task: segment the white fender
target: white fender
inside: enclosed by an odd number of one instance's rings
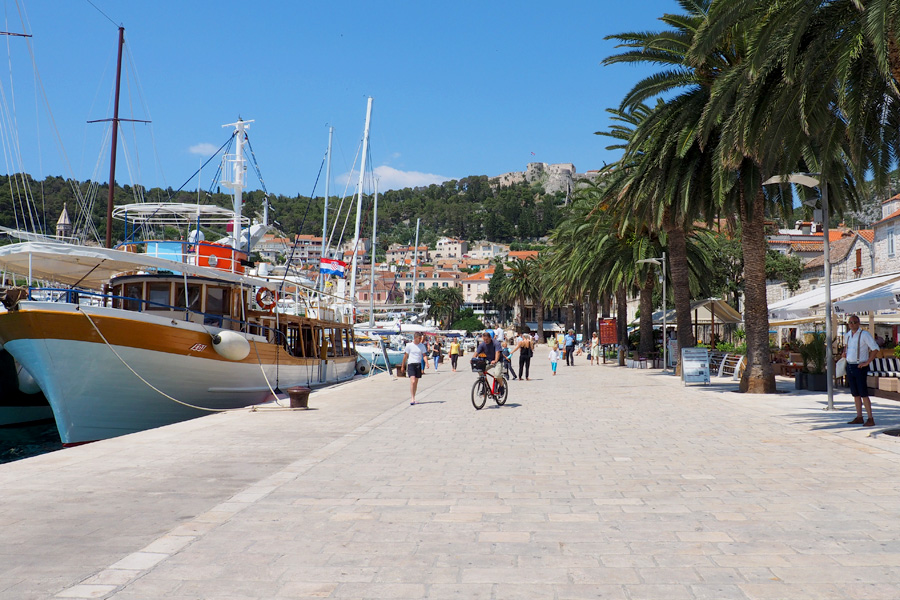
[[[214,350],[221,356],[227,359],[236,361],[242,360],[248,356],[251,350],[249,341],[239,333],[232,331],[222,331],[212,336],[212,342]]]
[[[367,374],[371,369],[370,363],[364,359],[359,359],[356,364],[356,370],[358,374],[363,375]]]
[[[41,392],[41,388],[34,378],[22,365],[17,362],[16,365],[17,371],[18,387],[21,392],[27,394],[36,394]]]

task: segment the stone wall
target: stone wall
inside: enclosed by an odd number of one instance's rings
[[[527,164],[525,172],[514,172],[506,173],[496,177],[490,178],[490,182],[501,187],[506,187],[520,183],[541,183],[547,193],[565,192],[576,189],[576,181],[585,178],[593,179],[599,175],[596,171],[578,174],[573,163],[565,163],[551,164],[535,162]]]

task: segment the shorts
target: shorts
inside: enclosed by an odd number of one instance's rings
[[[846,366],[846,378],[851,391],[851,395],[855,397],[868,397],[867,382],[868,366],[859,368],[858,364],[853,364],[848,362]]]
[[[420,378],[422,377],[422,367],[421,363],[409,363],[406,367],[407,372],[407,376],[411,378],[413,377]]]

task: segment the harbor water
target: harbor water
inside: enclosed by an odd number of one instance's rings
[[[55,422],[51,419],[22,425],[0,427],[0,464],[6,463],[59,450],[63,448]]]

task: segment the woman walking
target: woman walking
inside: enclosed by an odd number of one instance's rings
[[[442,352],[442,346],[440,341],[435,341],[432,347],[432,356],[434,363],[434,368],[435,372],[437,372]]]
[[[593,365],[596,358],[596,364],[599,365],[600,363],[600,347],[598,334],[599,333],[595,332],[592,334],[592,338],[590,346],[590,364]]]
[[[453,339],[450,345],[449,352],[451,363],[452,371],[456,372],[457,368],[457,364],[460,353],[460,344],[458,339]]]
[[[520,351],[518,375],[520,379],[523,377],[523,370],[524,372],[524,377],[526,381],[530,380],[529,375],[530,365],[531,359],[534,353],[534,342],[529,334],[523,334],[522,339],[511,352]]]

